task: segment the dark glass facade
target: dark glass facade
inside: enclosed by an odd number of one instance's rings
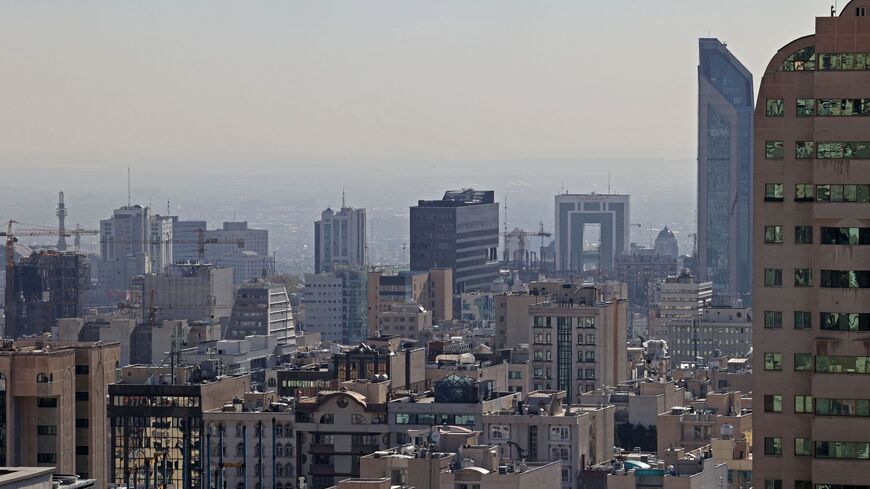
[[[699,278],[703,281],[713,281],[715,294],[742,298],[747,305],[751,302],[751,240],[752,220],[751,195],[753,123],[753,92],[752,75],[727,49],[718,39],[699,39],[700,61],[698,69],[699,88],[698,171],[698,230]]]
[[[467,290],[487,290],[499,275],[497,250],[499,243],[499,210],[492,191],[476,191],[469,189],[460,191],[448,191],[441,200],[430,201],[420,200],[418,205],[410,208],[410,266],[412,271],[427,271],[437,268],[452,268],[454,272],[454,291],[459,292]]]

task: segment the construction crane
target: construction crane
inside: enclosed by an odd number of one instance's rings
[[[505,245],[505,254],[504,259],[506,263],[519,262],[524,267],[529,265],[536,260],[533,256],[527,258],[527,250],[529,255],[535,255],[535,252],[527,249],[527,239],[531,237],[540,237],[541,241],[541,248],[544,248],[544,237],[551,237],[551,233],[545,231],[543,222],[541,220],[538,232],[532,232],[521,230],[514,230],[517,232],[507,232],[505,227],[504,239]],[[517,249],[513,251],[513,256],[508,256],[508,240],[512,238],[516,239],[518,243]]]

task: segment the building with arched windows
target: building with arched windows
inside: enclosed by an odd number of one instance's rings
[[[77,474],[83,478],[105,480],[107,464],[105,441],[108,437],[106,395],[108,384],[116,381],[120,348],[117,343],[70,342],[37,340],[20,340],[15,342],[5,341],[0,348],[0,466],[27,466],[56,467],[56,473]]]

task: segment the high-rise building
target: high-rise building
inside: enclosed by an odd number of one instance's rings
[[[866,342],[870,319],[870,164],[870,79],[870,0],[851,0],[838,16],[815,18],[815,33],[798,38],[781,48],[768,64],[761,81],[755,115],[755,164],[753,184],[755,234],[753,240],[754,321],[753,432],[753,483],[759,487],[868,487],[870,442],[870,391],[867,386],[870,363]]]
[[[669,334],[673,328],[672,323],[679,323],[691,328],[693,324],[697,324],[705,308],[712,306],[713,286],[711,282],[698,282],[689,272],[683,271],[680,275],[668,277],[661,281],[655,283],[650,290],[650,306],[648,316],[648,333],[650,338],[670,340]]]
[[[173,261],[195,261],[199,259],[198,252],[198,241],[201,235],[204,239],[207,226],[206,221],[198,220],[193,220],[187,221],[181,220],[176,216],[172,216],[172,234],[173,238],[172,247]]]
[[[250,335],[268,335],[275,336],[281,345],[295,344],[295,326],[292,309],[286,289],[282,284],[263,281],[253,281],[241,285],[237,290],[226,338],[242,339]]]
[[[752,145],[753,131],[753,83],[751,74],[718,39],[701,38],[699,42],[700,58],[698,69],[699,96],[698,101],[698,226],[699,280],[713,282],[715,294],[741,298],[748,304],[751,288],[751,264],[752,206],[750,185],[753,165]]]
[[[109,297],[122,298],[131,287],[131,279],[135,276],[151,272],[150,248],[151,244],[151,220],[149,208],[138,205],[127,205],[115,210],[112,217],[100,222],[101,259],[98,265],[98,285]]]
[[[367,249],[366,234],[366,210],[347,207],[343,206],[337,213],[328,208],[321,213],[321,220],[315,222],[315,273],[332,272],[337,267],[363,269],[366,264]]]
[[[205,265],[193,263],[181,263],[171,265],[162,273],[148,274],[136,280],[141,292],[141,317],[158,321],[169,320],[178,320],[216,322],[229,317],[233,303],[233,289],[232,270],[216,268],[212,265]]]
[[[628,299],[632,308],[645,310],[649,304],[649,291],[651,283],[657,280],[662,280],[677,273],[677,263],[676,258],[668,254],[660,254],[655,250],[644,248],[630,254],[625,254],[617,256],[615,265],[616,279],[626,284],[628,288]]]
[[[106,395],[107,385],[115,380],[120,350],[118,343],[105,343],[48,341],[40,340],[5,341],[0,350],[0,466],[54,466],[59,473],[73,474],[105,481],[107,465],[105,443],[108,436]]]
[[[555,255],[557,271],[583,271],[594,266],[606,271],[613,271],[616,256],[628,253],[630,244],[630,208],[628,195],[598,194],[560,194],[555,196]],[[589,240],[587,234],[592,226],[598,227],[599,234],[598,260],[590,259],[584,251],[584,242]],[[594,265],[588,266],[588,261],[592,261]]]
[[[25,335],[40,334],[51,331],[58,319],[77,317],[84,312],[86,291],[90,286],[90,266],[86,256],[75,252],[57,252],[52,250],[36,252],[14,264],[12,280],[14,301],[7,305],[5,317],[5,338],[15,338]]]
[[[214,242],[206,246],[206,257],[213,257],[240,250],[253,252],[263,256],[269,256],[269,249],[268,230],[249,228],[246,220],[239,222],[224,222],[221,229],[207,230],[205,234],[205,239]]]
[[[494,197],[494,191],[477,191],[473,189],[446,191],[441,200],[419,200],[417,206],[410,207],[410,268],[414,271],[426,271],[439,268],[453,268],[454,293],[466,290],[488,290],[499,275],[498,255],[499,235],[499,209]]]
[[[173,251],[173,222],[172,217],[154,215],[151,219],[150,243],[149,252],[151,263],[151,271],[155,273],[159,273],[163,271],[174,262]]]
[[[321,334],[324,341],[345,344],[355,344],[364,340],[367,336],[367,275],[365,271],[349,270],[338,270],[333,272],[320,274],[306,274],[304,287],[302,291],[302,301],[304,312],[303,330],[307,332],[317,332]]]

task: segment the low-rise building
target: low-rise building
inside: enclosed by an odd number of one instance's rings
[[[311,489],[322,489],[332,486],[341,479],[360,477],[360,457],[389,447],[389,427],[387,423],[388,381],[371,381],[360,379],[343,383],[338,391],[322,391],[317,396],[299,398],[296,405],[296,466],[299,474],[306,478],[306,482]]]
[[[361,473],[364,481],[386,481],[394,488],[398,486],[419,489],[445,489],[468,488],[493,489],[537,489],[545,487],[558,487],[560,479],[560,463],[555,461],[536,462],[506,459],[500,456],[498,446],[480,443],[481,433],[463,427],[443,426],[415,432],[411,443],[376,452],[360,459]],[[350,481],[343,481],[337,487],[344,489],[369,486],[356,486]]]
[[[709,392],[706,398],[691,402],[686,407],[675,407],[668,413],[659,414],[657,418],[657,443],[659,455],[666,450],[682,447],[687,450],[693,450],[710,444],[710,439],[720,434],[724,425],[730,425],[735,433],[739,435],[752,429],[751,399],[746,398],[739,392],[729,392],[722,394]]]
[[[424,341],[432,336],[432,312],[417,304],[393,304],[389,310],[380,312],[377,322],[377,331],[384,335],[395,335],[416,341]]]
[[[296,487],[295,451],[295,417],[291,400],[279,398],[274,391],[261,392],[246,392],[242,398],[237,398],[221,407],[203,412],[203,421],[206,426],[206,440],[203,467],[203,487],[252,487],[286,489]]]
[[[566,489],[576,487],[579,470],[610,458],[614,444],[614,407],[610,405],[583,407],[565,405],[566,395],[563,391],[537,391],[529,393],[525,401],[519,401],[509,408],[491,412],[483,416],[484,441],[499,446],[502,459],[532,462],[558,461],[560,465],[560,486]]]

